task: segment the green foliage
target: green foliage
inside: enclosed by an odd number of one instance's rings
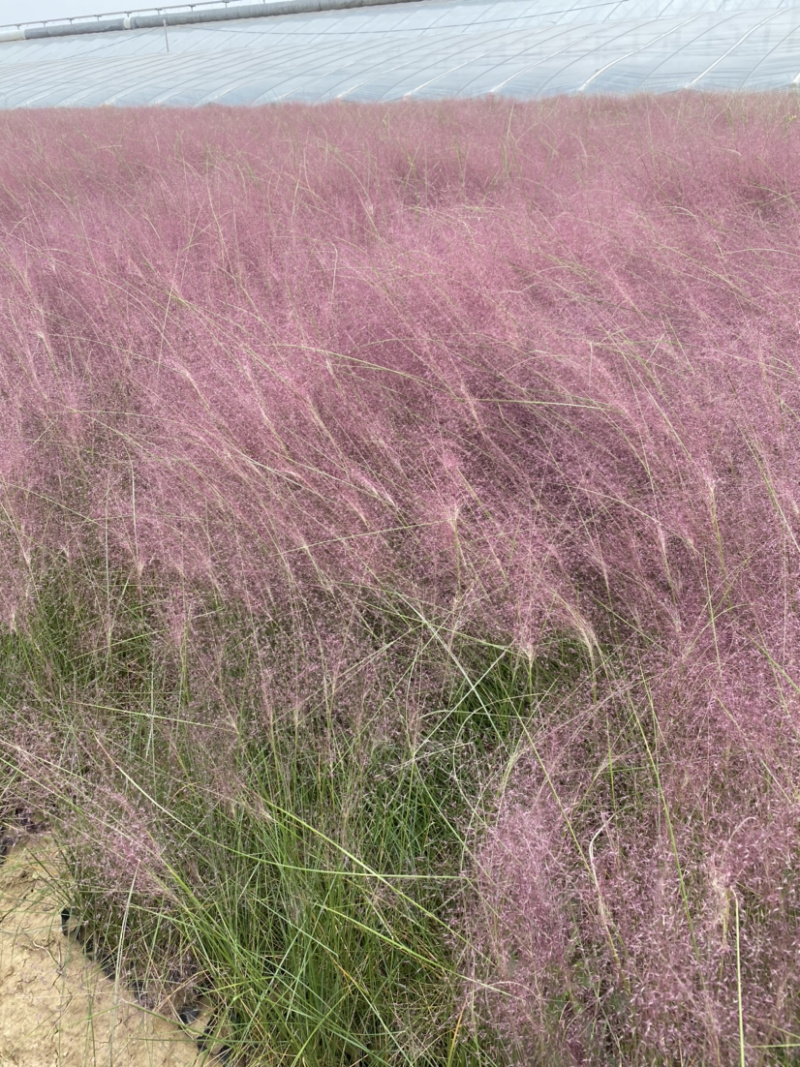
[[[501,775],[523,732],[522,726],[545,693],[575,682],[587,665],[581,647],[564,638],[540,662],[523,662],[506,650],[462,640],[458,654],[435,641],[433,653],[455,666],[437,699],[415,722],[388,724],[379,712],[356,727],[319,698],[299,723],[291,716],[265,720],[256,694],[264,654],[287,640],[287,628],[223,604],[213,594],[197,595],[197,617],[177,643],[169,637],[157,583],[145,588],[93,559],[68,568],[60,558],[45,571],[24,621],[0,639],[5,700],[26,695],[46,718],[69,790],[62,790],[52,764],[48,807],[55,826],[83,824],[84,845],[64,837],[64,853],[76,884],[69,889],[71,904],[91,933],[97,958],[123,960],[127,975],[206,998],[232,1046],[277,1063],[319,1065],[491,1065],[497,1060],[489,1042],[476,1046],[461,1015],[463,936],[452,920],[464,908],[469,835],[486,789]],[[103,849],[114,849],[111,833],[125,833],[125,810],[147,811],[149,831],[161,846],[160,891],[110,885]],[[364,635],[380,647],[426,625],[371,615]],[[231,717],[227,786],[210,779],[222,706]],[[89,802],[94,785],[110,797],[100,825]]]

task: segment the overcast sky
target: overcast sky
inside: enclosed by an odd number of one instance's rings
[[[60,18],[86,14],[98,14],[115,10],[121,10],[125,5],[125,0],[120,3],[113,0],[0,0],[0,24],[9,24],[44,19]],[[146,4],[135,4],[135,8]]]

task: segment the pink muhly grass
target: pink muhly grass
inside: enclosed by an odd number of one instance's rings
[[[354,634],[368,609],[408,612],[449,634],[490,638],[531,657],[552,633],[578,636],[597,666],[597,681],[567,709],[536,712],[525,751],[475,853],[474,976],[497,992],[475,997],[475,1011],[524,1057],[549,1049],[554,1062],[738,1062],[737,978],[731,937],[734,896],[738,905],[747,1062],[769,1062],[763,1047],[781,1042],[797,1021],[797,747],[800,332],[797,307],[798,131],[791,98],[675,97],[660,99],[301,108],[236,111],[6,114],[0,129],[0,234],[3,262],[0,356],[3,618],[24,616],[37,558],[60,549],[72,561],[98,551],[137,577],[203,587],[297,629],[306,645],[278,680],[275,663],[264,662],[265,702],[298,709],[321,679],[347,680],[367,654]],[[351,693],[353,710],[380,700],[387,674],[374,664]],[[180,643],[183,609],[167,594],[162,606]]]

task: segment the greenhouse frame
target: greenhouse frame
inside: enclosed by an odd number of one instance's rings
[[[756,7],[751,0],[481,0],[298,0],[270,3],[219,1],[0,28],[0,108],[41,107],[255,105],[284,101],[383,101],[500,95],[524,100],[568,93],[619,94],[689,90],[768,90],[796,88],[800,79],[800,3]]]

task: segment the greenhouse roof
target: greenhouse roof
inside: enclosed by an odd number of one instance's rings
[[[251,105],[283,101],[321,102],[330,100],[389,101],[404,98],[474,97],[492,93],[527,99],[566,93],[665,92],[688,88],[706,90],[761,90],[796,87],[800,81],[800,3],[758,7],[750,0],[426,0],[344,7],[355,0],[334,0],[333,10],[309,10],[319,3],[238,4],[231,0],[226,14],[220,3],[151,10],[141,17],[128,12],[105,21],[75,20],[72,26],[41,24],[0,29],[0,108],[226,104]],[[262,7],[264,15],[243,18]]]

